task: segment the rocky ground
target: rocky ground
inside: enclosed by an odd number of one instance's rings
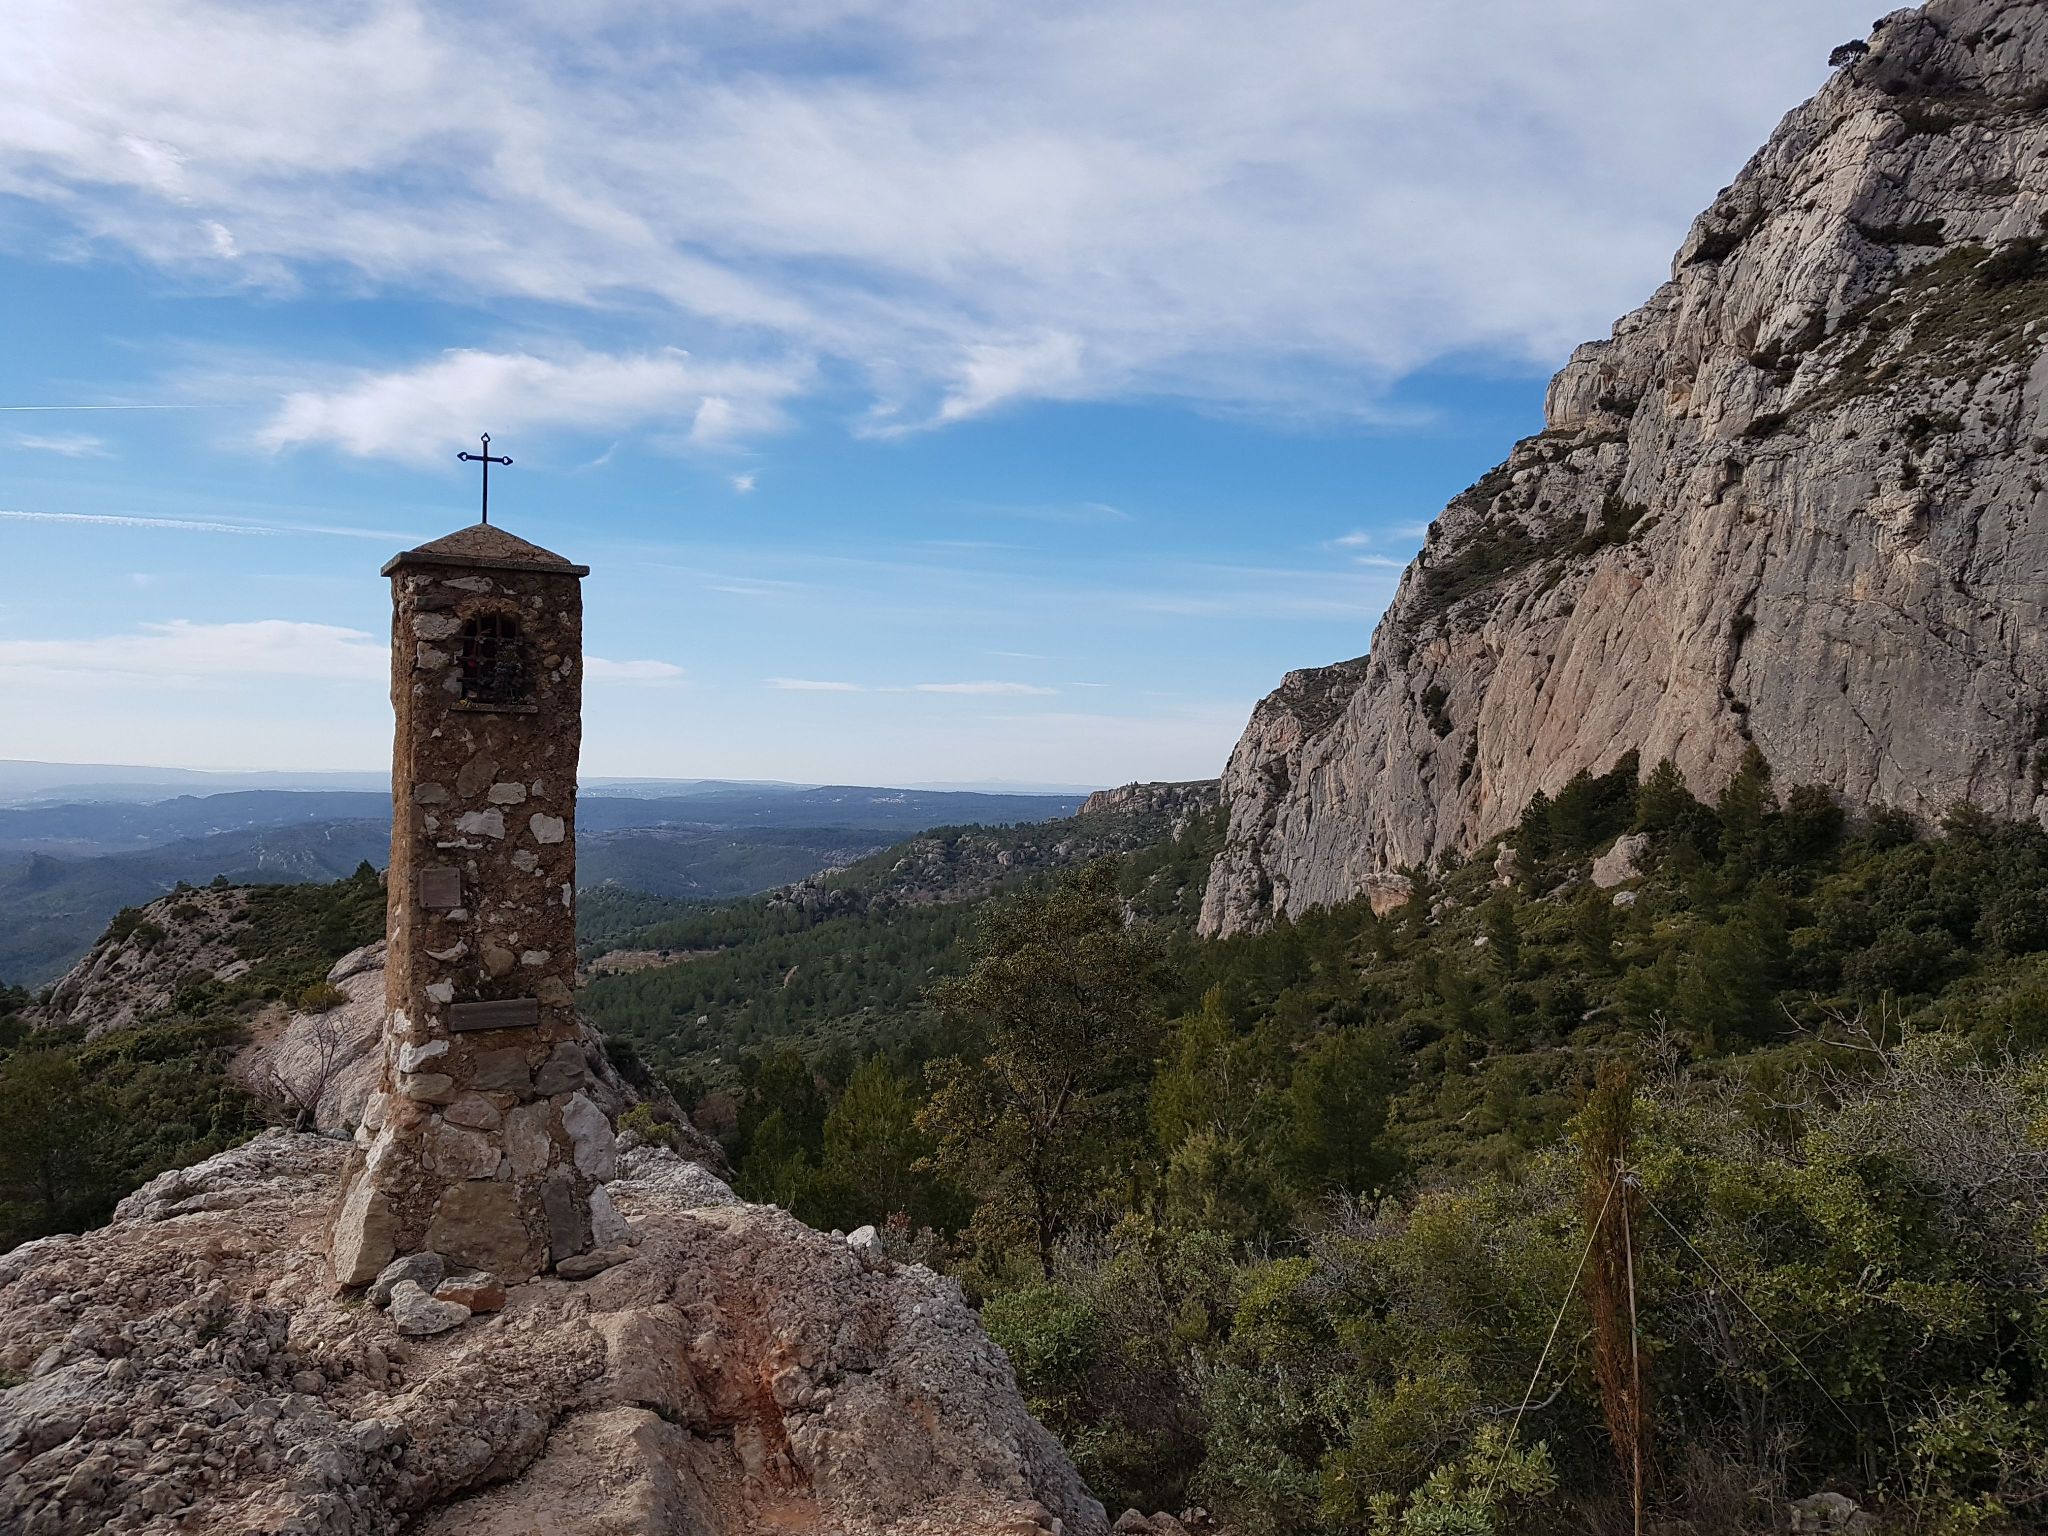
[[[545,1278],[509,1289],[498,1311],[440,1307],[421,1288],[400,1290],[386,1309],[329,1283],[323,1243],[346,1144],[276,1131],[194,1167],[160,1177],[122,1203],[108,1227],[0,1256],[0,1528],[23,1536],[108,1532],[433,1533],[1099,1533],[1107,1528],[1062,1450],[1026,1412],[1003,1355],[987,1339],[953,1281],[890,1260],[870,1231],[850,1242],[740,1200],[702,1168],[657,1148],[631,1148],[610,1191],[633,1227],[632,1256],[590,1279]],[[481,1309],[499,1301],[488,1283],[469,1281],[466,1298]]]

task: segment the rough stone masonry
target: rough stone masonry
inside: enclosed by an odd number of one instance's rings
[[[332,1231],[331,1257],[337,1285],[364,1285],[396,1256],[428,1251],[513,1283],[625,1236],[604,1185],[614,1174],[613,1126],[587,1091],[591,1075],[574,1006],[574,816],[580,731],[582,566],[482,523],[396,556],[383,568],[393,587],[392,693],[396,722],[387,929],[387,994],[381,1083],[367,1104]]]

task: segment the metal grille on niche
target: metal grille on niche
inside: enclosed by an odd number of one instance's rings
[[[525,649],[516,617],[504,614],[482,614],[465,621],[462,632],[461,671],[461,697],[467,701],[486,704],[509,704],[522,702],[526,689]]]

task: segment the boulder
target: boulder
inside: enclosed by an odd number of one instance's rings
[[[432,1336],[461,1325],[472,1316],[470,1309],[458,1302],[438,1299],[423,1289],[418,1282],[408,1279],[397,1282],[390,1295],[389,1310],[393,1323],[399,1333],[411,1337]]]
[[[1605,889],[1612,888],[1637,877],[1642,873],[1640,862],[1651,842],[1647,834],[1636,833],[1619,837],[1611,848],[1593,861],[1591,875],[1594,886]]]
[[[446,1272],[446,1261],[438,1252],[427,1251],[398,1258],[384,1268],[371,1283],[366,1293],[366,1300],[378,1307],[388,1306],[393,1290],[400,1282],[411,1281],[424,1288],[431,1290],[439,1285]]]

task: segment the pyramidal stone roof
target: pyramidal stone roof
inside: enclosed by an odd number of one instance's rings
[[[392,557],[381,570],[385,576],[404,566],[424,565],[514,570],[539,570],[580,577],[588,574],[589,566],[579,565],[494,525],[479,522]]]

